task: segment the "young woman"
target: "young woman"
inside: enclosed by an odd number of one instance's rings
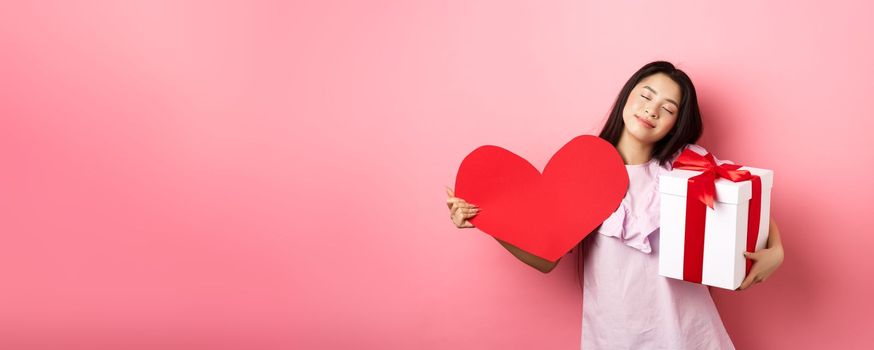
[[[671,169],[673,160],[686,148],[703,155],[708,151],[695,144],[703,132],[695,89],[689,77],[669,62],[657,61],[645,65],[632,75],[623,87],[599,136],[613,144],[625,162],[630,181],[628,190],[618,209],[576,247],[583,262],[582,281],[583,296],[582,349],[734,349],[733,345],[722,323],[707,286],[663,277],[658,274],[659,201],[658,188],[658,175]],[[741,285],[740,290],[765,280],[782,264],[783,252],[778,227],[771,217],[767,248],[744,255],[754,262],[751,271]],[[447,187],[448,201],[452,222],[459,228],[474,227],[468,220],[480,210],[476,205],[454,196],[453,191]],[[523,262],[545,273],[551,271],[556,264],[537,257],[499,240],[502,245]]]

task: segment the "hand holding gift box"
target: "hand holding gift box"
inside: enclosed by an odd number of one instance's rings
[[[737,289],[749,271],[750,263],[743,255],[744,251],[755,251],[765,247],[768,237],[770,213],[770,194],[774,171],[732,164],[718,165],[711,154],[701,155],[687,149],[675,160],[673,171],[660,176],[660,234],[659,275],[727,289]]]

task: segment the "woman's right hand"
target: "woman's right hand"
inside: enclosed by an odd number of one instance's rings
[[[454,225],[458,228],[471,228],[475,226],[467,220],[475,215],[481,210],[475,205],[471,204],[460,198],[454,196],[454,191],[448,187],[446,187],[448,197],[447,202],[450,212],[450,217]]]

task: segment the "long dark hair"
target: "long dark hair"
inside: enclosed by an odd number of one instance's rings
[[[654,61],[643,66],[631,76],[621,89],[614,103],[607,120],[600,133],[599,137],[611,143],[614,147],[617,146],[625,127],[622,112],[632,90],[640,81],[649,76],[658,73],[664,73],[680,86],[682,94],[676,123],[666,136],[655,143],[651,156],[659,161],[659,165],[664,166],[672,159],[675,154],[688,144],[693,144],[697,142],[703,131],[703,125],[701,117],[695,88],[691,80],[686,73],[675,67],[672,63],[664,61]],[[574,248],[578,250],[577,273],[582,289],[583,285],[580,268],[582,264],[584,239]]]

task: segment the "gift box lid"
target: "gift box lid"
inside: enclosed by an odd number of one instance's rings
[[[715,182],[716,194],[716,200],[723,203],[736,204],[750,199],[752,195],[752,185],[750,181],[735,182],[722,178],[717,178]],[[688,179],[701,174],[701,171],[696,171],[681,169],[675,169],[659,176],[659,191],[664,194],[676,195],[686,197]],[[773,171],[771,170],[744,166],[740,170],[747,170],[761,178],[763,193],[767,193],[771,190],[773,182]]]

